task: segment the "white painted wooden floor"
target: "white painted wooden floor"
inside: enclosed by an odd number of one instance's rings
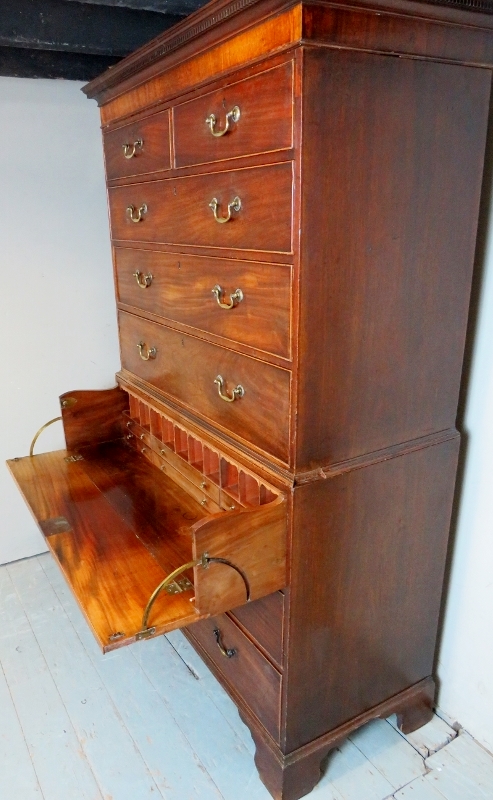
[[[253,744],[247,728],[240,721],[236,708],[179,632],[102,656],[50,555],[42,556],[0,567],[0,800],[263,800],[271,799],[260,781],[253,763]],[[324,776],[309,800],[493,800],[493,759],[465,731],[458,734],[439,717],[410,737],[403,737],[389,721],[377,720],[367,725],[328,758]]]

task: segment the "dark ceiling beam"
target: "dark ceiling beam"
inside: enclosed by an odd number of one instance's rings
[[[78,53],[22,48],[0,47],[0,76],[5,77],[57,79],[88,81],[96,77],[118,62],[120,58],[116,57]]]
[[[139,10],[146,10],[155,11],[168,14],[180,14],[187,15],[196,10],[207,2],[207,0],[68,0],[71,2],[82,2],[100,5],[116,6],[136,9]]]
[[[151,39],[181,19],[182,16],[89,3],[74,2],[67,0],[2,0],[0,16],[0,45],[21,48],[64,51],[123,57]]]
[[[183,18],[183,14],[170,14],[149,10],[122,7],[109,0],[105,4],[67,0],[2,0],[0,15],[0,75],[18,77],[61,78],[72,80],[90,80]]]

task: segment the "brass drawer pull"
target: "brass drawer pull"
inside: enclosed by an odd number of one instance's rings
[[[240,109],[238,106],[234,106],[226,115],[224,128],[216,131],[215,126],[217,121],[216,117],[212,112],[206,119],[206,124],[209,126],[211,134],[215,137],[221,137],[227,133],[230,129],[230,123],[232,122],[237,123],[240,117]]]
[[[132,273],[135,278],[139,287],[144,289],[149,287],[152,283],[153,277],[151,273],[149,273],[146,275],[139,271],[135,271],[137,272]]]
[[[215,378],[214,382],[218,387],[218,393],[221,399],[225,401],[230,403],[244,396],[245,392],[244,388],[239,384],[234,388],[232,392],[232,396],[228,396],[225,392],[225,386],[224,381],[221,375],[219,375]]]
[[[136,156],[138,150],[142,152],[143,145],[144,143],[142,139],[137,139],[133,144],[125,143],[122,146],[124,156],[126,159],[130,159]]]
[[[218,217],[217,210],[219,205],[219,201],[214,197],[209,204],[209,206],[212,210],[214,215],[214,219],[219,223],[225,223],[229,221],[231,217],[233,211],[239,212],[241,208],[241,200],[237,195],[228,205],[228,213],[226,217]]]
[[[139,342],[137,345],[141,359],[146,361],[156,358],[157,353],[157,349],[154,347],[148,348],[144,342]]]
[[[230,295],[230,299],[229,303],[221,300],[224,294],[222,289],[220,285],[216,284],[212,289],[212,293],[216,298],[218,305],[223,309],[232,309],[239,303],[243,300],[243,295],[242,290],[238,288]]]
[[[147,206],[144,202],[137,210],[134,205],[129,205],[126,210],[127,214],[132,222],[137,223],[143,220],[143,216],[147,213]]]
[[[216,628],[212,631],[216,639],[217,645],[222,655],[227,658],[231,658],[236,655],[236,651],[234,648],[230,649],[223,646],[221,642],[221,635],[219,630],[220,629]]]

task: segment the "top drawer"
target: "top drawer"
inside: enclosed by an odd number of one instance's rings
[[[143,119],[120,127],[104,134],[103,138],[107,176],[108,180],[142,174],[170,168],[170,144],[169,111],[167,110]]]
[[[289,62],[254,77],[246,79],[173,108],[173,124],[176,168],[283,149],[292,148],[293,70],[293,63]]]

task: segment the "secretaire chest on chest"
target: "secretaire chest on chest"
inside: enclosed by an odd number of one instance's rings
[[[456,423],[490,100],[493,42],[491,17],[441,5],[393,0],[351,3],[216,0],[84,88],[100,104],[122,366],[115,390],[67,393],[60,398],[68,451],[13,460],[10,467],[104,651],[181,627],[237,704],[254,737],[258,770],[275,799],[296,800],[316,785],[323,756],[368,719],[397,713],[401,730],[410,731],[429,720],[434,696],[433,666],[459,442]]]

